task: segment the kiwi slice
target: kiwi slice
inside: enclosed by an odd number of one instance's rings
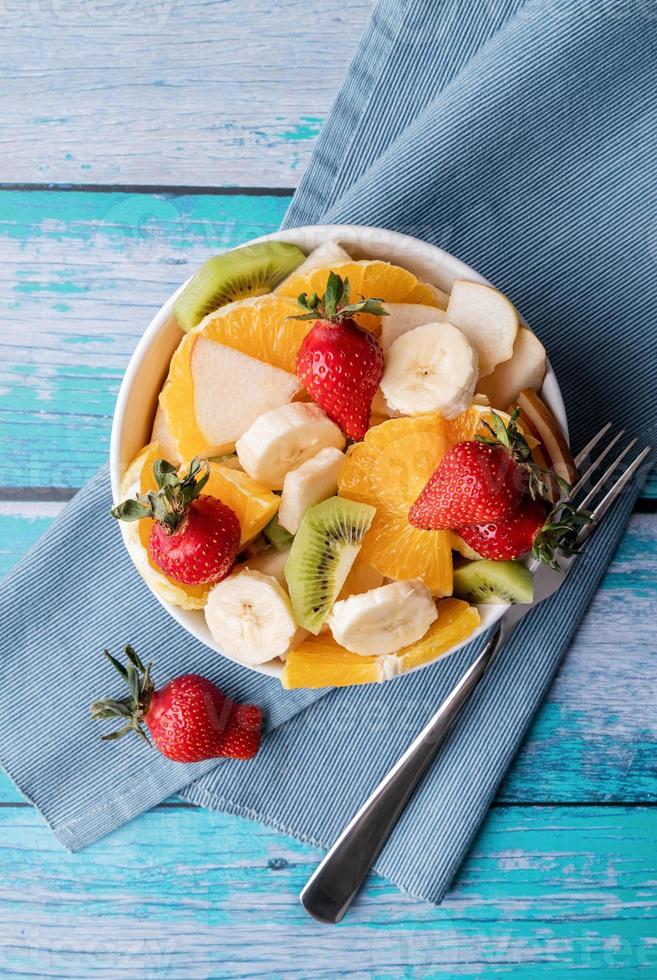
[[[174,313],[182,329],[187,332],[197,325],[209,313],[224,305],[247,297],[265,295],[277,287],[306,257],[299,247],[290,243],[270,241],[255,244],[226,252],[208,259],[194,275],[175,302]]]
[[[499,561],[482,559],[465,564],[454,571],[454,595],[474,604],[487,604],[506,603],[527,604],[533,601],[533,578],[531,572],[521,563],[515,560]]]
[[[287,550],[291,547],[293,540],[293,536],[285,529],[280,524],[276,514],[264,528],[262,533],[269,542],[276,550],[281,551]]]
[[[375,507],[335,496],[311,507],[305,513],[295,537],[285,569],[285,574],[296,622],[313,634],[318,634],[345,581],[375,514]]]

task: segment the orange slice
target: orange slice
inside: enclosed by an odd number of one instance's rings
[[[362,558],[385,576],[400,580],[420,577],[435,595],[450,595],[452,590],[452,567],[451,540],[448,532],[419,530],[411,526],[407,514],[450,445],[444,421],[436,415],[389,420],[369,430],[364,440],[350,447],[340,478],[339,493],[346,498],[370,504],[376,508],[375,516],[361,548]]]
[[[449,302],[449,295],[438,287],[426,282],[419,281],[404,302],[415,303],[437,307],[446,310]]]
[[[296,294],[292,300],[285,295],[271,295],[235,302],[206,316],[195,330],[210,339],[293,374],[296,370],[296,356],[303,339],[313,326],[313,321],[300,321],[287,318],[302,312],[296,302]]]
[[[245,545],[258,535],[278,511],[281,498],[266,487],[251,478],[241,470],[215,463],[210,463],[210,477],[202,493],[216,497],[232,509],[239,519],[241,528],[241,544]]]
[[[438,618],[431,626],[423,638],[413,645],[399,652],[398,656],[402,663],[402,672],[432,661],[466,640],[480,624],[480,617],[476,608],[461,599],[447,598],[437,603]]]
[[[420,641],[391,656],[363,656],[349,652],[328,635],[307,638],[300,647],[288,654],[284,666],[282,683],[286,689],[305,688],[340,687],[379,682],[433,660],[465,641],[479,625],[479,615],[476,609],[461,600],[449,598],[438,602],[438,618]]]
[[[341,647],[330,635],[321,634],[317,636],[308,636],[299,648],[287,654],[284,665],[282,683],[285,689],[308,688],[339,687],[376,682],[380,680],[379,657],[354,654]]]
[[[420,282],[412,273],[401,267],[380,260],[362,260],[347,262],[330,267],[312,270],[306,275],[291,275],[276,290],[276,294],[296,299],[301,293],[324,295],[329,274],[332,270],[344,278],[348,278],[351,289],[351,298],[353,302],[361,298],[377,298],[387,302],[414,302],[436,307],[442,306],[439,296],[429,285]],[[356,318],[364,328],[377,332],[380,327],[380,318],[367,314],[359,314]]]
[[[506,411],[488,406],[473,404],[461,414],[446,422],[448,437],[453,444],[463,441],[473,441],[476,435],[490,436],[490,432],[486,427],[486,422],[493,427],[493,420],[491,412],[494,411],[507,424],[510,420],[510,415]],[[531,450],[537,446],[537,442],[528,431],[523,431]],[[518,419],[518,426],[522,431],[521,419]]]

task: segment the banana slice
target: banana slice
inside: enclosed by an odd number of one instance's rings
[[[289,472],[285,476],[278,515],[279,524],[291,534],[296,534],[305,511],[311,506],[337,494],[339,476],[345,460],[345,454],[335,447],[327,447],[296,469]]]
[[[230,576],[219,583],[211,590],[205,610],[207,624],[213,637],[225,650],[228,654],[246,665],[255,666],[287,653],[291,647],[297,628],[293,615],[289,597],[273,576],[264,575],[257,571],[246,569]]]
[[[391,654],[421,639],[437,617],[437,610],[429,590],[420,579],[409,581],[397,582],[336,602],[328,618],[328,623],[335,640],[349,651],[363,655],[378,655]]]
[[[429,323],[443,322],[447,320],[446,312],[427,305],[413,303],[383,303],[382,305],[387,314],[382,320],[380,343],[385,353],[398,337],[422,325]]]
[[[236,449],[240,463],[248,475],[274,490],[282,489],[286,474],[300,466],[324,448],[331,447],[342,450],[345,445],[345,439],[340,430],[315,403],[294,402],[271,410],[260,416],[237,442]]]
[[[386,355],[386,366],[381,382],[381,389],[390,409],[411,416],[436,413],[446,418],[455,417],[471,404],[478,375],[477,354],[472,344],[460,330],[447,322],[435,322],[420,326],[401,335],[393,342]]]

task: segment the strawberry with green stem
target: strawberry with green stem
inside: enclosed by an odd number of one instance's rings
[[[387,315],[379,299],[365,299],[351,303],[349,281],[330,271],[324,296],[301,294],[297,302],[306,311],[292,319],[317,321],[304,340],[297,355],[297,375],[311,397],[342,430],[350,439],[361,440],[368,429],[372,402],[383,374],[384,364],[383,352],[375,337],[356,323],[354,314],[367,313],[379,316]]]
[[[195,457],[191,462],[185,475],[180,477],[175,466],[163,459],[156,459],[153,468],[157,489],[125,501],[113,508],[110,514],[118,520],[131,521],[149,518],[154,521],[148,540],[148,552],[154,563],[173,580],[187,585],[214,584],[226,577],[233,567],[240,546],[241,530],[239,520],[233,510],[216,498],[201,493],[209,478],[209,464]]]
[[[413,526],[426,530],[452,529],[498,520],[513,512],[527,493],[532,499],[541,499],[547,492],[547,486],[542,476],[543,472],[532,460],[530,447],[517,422],[519,411],[514,412],[507,423],[495,412],[491,411],[493,425],[483,422],[490,435],[477,435],[475,440],[458,443],[448,450],[409,512],[409,521]]]
[[[219,757],[246,759],[253,757],[258,752],[262,723],[262,712],[258,706],[238,704],[227,697],[211,682],[200,675],[188,674],[175,678],[158,691],[152,679],[152,664],[144,665],[134,649],[129,645],[124,648],[128,664],[123,664],[105,650],[104,654],[129,686],[129,696],[121,699],[105,699],[94,702],[90,710],[93,720],[117,720],[122,724],[119,729],[101,737],[105,741],[118,739],[132,731],[150,745],[146,727],[157,749],[168,758],[177,762],[191,763]]]

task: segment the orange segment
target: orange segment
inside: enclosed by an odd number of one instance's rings
[[[377,510],[371,527],[364,539],[361,551],[362,558],[385,576],[400,580],[422,578],[435,595],[450,595],[452,590],[452,561],[450,536],[448,532],[418,530],[408,523],[408,512],[450,445],[444,421],[436,416],[389,420],[369,430],[363,442],[353,445],[349,451],[340,479],[339,494],[347,498],[370,504]]]
[[[324,295],[329,274],[332,271],[349,280],[352,302],[362,298],[377,298],[387,302],[414,302],[436,307],[441,306],[438,295],[428,285],[421,283],[409,270],[378,260],[351,261],[322,269],[314,269],[306,275],[292,275],[277,288],[276,294],[296,299],[301,293]],[[377,332],[380,327],[380,318],[367,314],[359,314],[356,318],[364,328]]]
[[[448,306],[449,299],[449,295],[439,288],[429,283],[419,281],[404,302],[434,306],[446,310]]]
[[[270,294],[264,297],[233,303],[207,316],[195,330],[210,339],[293,374],[296,370],[296,356],[303,339],[313,326],[313,321],[300,321],[287,318],[302,312],[295,300],[282,295]]]
[[[375,656],[363,656],[349,652],[338,644],[330,635],[309,636],[298,649],[288,653],[284,664],[282,683],[285,689],[306,688],[339,687],[376,682],[380,679],[379,666],[379,658]]]
[[[510,415],[506,412],[496,408],[492,409],[488,406],[473,404],[461,414],[446,422],[448,437],[453,444],[463,441],[473,441],[476,435],[490,436],[490,432],[484,423],[488,422],[493,427],[493,419],[491,414],[492,410],[503,419],[506,424],[510,421]],[[524,434],[531,450],[536,446],[536,440],[526,432]],[[520,418],[517,423],[522,430]]]
[[[261,484],[251,478],[244,472],[220,464],[210,463],[210,477],[202,493],[216,497],[232,509],[239,519],[241,528],[241,544],[244,545],[257,536],[278,511],[280,504],[280,497]]]
[[[437,604],[438,618],[431,626],[425,636],[415,644],[401,651],[398,656],[402,662],[402,671],[407,671],[422,664],[432,661],[455,646],[464,642],[480,624],[480,617],[476,608],[459,599],[448,598],[442,600]]]
[[[480,623],[478,611],[461,600],[449,598],[438,602],[438,618],[420,641],[391,656],[363,656],[349,652],[338,644],[330,635],[309,636],[298,649],[288,653],[284,666],[282,683],[286,689],[305,688],[340,687],[378,682],[431,661],[468,639]]]
[[[198,334],[193,331],[185,335],[171,358],[168,377],[159,396],[159,403],[179,458],[188,461],[197,455],[204,456],[208,451],[208,443],[197,422],[194,407],[194,383],[191,363],[192,353]],[[233,447],[227,445],[224,449],[228,450]]]

